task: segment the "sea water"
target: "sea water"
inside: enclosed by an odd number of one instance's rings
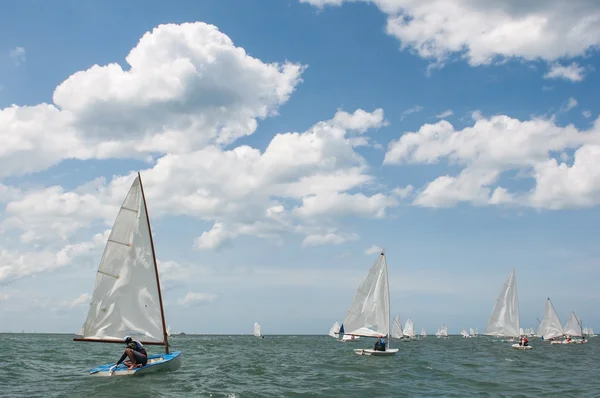
[[[400,351],[392,357],[370,357],[354,355],[353,348],[371,348],[374,342],[369,338],[357,343],[343,343],[327,336],[265,336],[264,340],[251,336],[208,336],[196,335],[176,336],[171,339],[172,349],[183,351],[183,363],[180,370],[134,377],[89,377],[89,370],[98,365],[117,361],[126,345],[74,342],[72,335],[48,334],[0,334],[2,353],[0,357],[0,397],[185,397],[406,397],[461,397],[470,396],[493,397],[600,397],[599,355],[600,351],[600,337],[591,338],[588,344],[551,345],[534,338],[530,340],[534,350],[522,351],[511,348],[511,343],[487,337],[465,339],[459,336],[442,339],[431,337],[409,342],[392,342]],[[162,347],[148,346],[149,354],[159,353]]]

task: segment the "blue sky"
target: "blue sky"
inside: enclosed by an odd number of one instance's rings
[[[174,330],[195,333],[251,333],[254,320],[260,322],[264,333],[326,333],[333,322],[342,320],[355,291],[375,258],[371,246],[387,248],[393,316],[396,312],[432,333],[444,322],[453,334],[470,327],[483,331],[500,288],[514,266],[516,272],[523,327],[535,327],[549,295],[564,322],[573,309],[587,325],[600,327],[596,311],[600,225],[600,110],[597,102],[600,29],[582,16],[600,16],[600,6],[589,0],[570,8],[562,2],[499,5],[459,1],[447,6],[434,1],[380,0],[376,1],[264,0],[258,8],[246,1],[146,2],[143,9],[133,3],[80,1],[6,4],[0,20],[0,331],[76,332],[83,323],[105,239],[135,172],[142,171],[166,301],[167,320]]]

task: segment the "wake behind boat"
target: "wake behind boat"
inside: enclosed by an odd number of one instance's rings
[[[513,269],[502,289],[495,304],[487,326],[484,332],[484,335],[499,337],[503,337],[520,338],[520,324],[519,307],[515,273]],[[513,344],[512,348],[523,350],[529,350],[533,348],[529,345]]]
[[[87,318],[80,333],[82,337],[73,339],[79,341],[124,344],[123,338],[127,335],[145,345],[157,345],[165,347],[165,354],[150,355],[146,365],[129,370],[123,363],[118,366],[112,363],[99,366],[91,370],[90,374],[96,376],[118,376],[144,374],[161,370],[176,370],[181,366],[182,358],[181,350],[170,353],[157,265],[152,236],[141,178],[138,173],[120,209],[110,234],[97,272],[94,290]]]
[[[353,349],[357,355],[381,356],[388,356],[396,354],[398,349],[389,349],[390,319],[390,309],[389,286],[385,251],[382,251],[375,262],[370,269],[368,275],[360,285],[344,320],[340,328],[340,334],[347,335],[377,338],[381,336],[385,336],[385,350],[365,349]]]

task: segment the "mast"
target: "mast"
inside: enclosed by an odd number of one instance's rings
[[[386,276],[386,281],[388,288],[387,309],[388,314],[387,319],[388,317],[388,323],[387,328],[388,326],[388,332],[386,338],[386,345],[387,345],[386,349],[391,347],[390,346],[390,323],[389,325],[390,318],[389,314],[390,312],[390,306],[389,285],[389,278],[387,270],[387,261],[385,255],[385,249],[382,249],[381,255],[384,256]]]
[[[154,265],[157,285],[158,289],[158,293],[161,315],[162,320],[163,334],[165,349],[165,353],[169,355],[169,349],[168,338],[165,319],[164,312],[159,276],[155,251],[153,239],[153,235],[151,229],[148,211],[146,200],[141,177],[140,173],[138,171],[138,178],[140,183],[140,187],[144,204],[145,211],[150,238],[152,253],[154,261]]]

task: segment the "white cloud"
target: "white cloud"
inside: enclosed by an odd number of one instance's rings
[[[575,98],[571,97],[570,97],[567,102],[567,104],[562,107],[561,110],[563,112],[567,112],[574,108],[578,105],[578,101]]]
[[[583,110],[582,112],[582,116],[586,118],[590,118],[592,115],[591,111],[587,110]]]
[[[19,65],[25,62],[26,52],[24,48],[19,46],[9,51],[9,57],[12,59],[15,64],[15,65]]]
[[[307,247],[311,246],[315,246],[331,244],[338,245],[350,241],[354,241],[359,239],[359,236],[356,234],[340,234],[333,232],[323,234],[314,234],[306,236],[303,242],[303,246]]]
[[[374,244],[363,252],[366,255],[371,255],[381,253],[381,251],[384,249]]]
[[[408,197],[412,195],[414,191],[414,187],[412,185],[408,185],[405,187],[397,187],[392,190],[392,193],[396,196],[402,199],[408,198]]]
[[[590,206],[600,203],[600,166],[593,160],[600,152],[600,118],[590,130],[580,131],[571,125],[564,127],[559,126],[551,119],[536,119],[522,121],[505,116],[495,116],[488,118],[479,118],[472,127],[457,130],[447,121],[424,125],[416,132],[403,134],[401,138],[390,143],[384,161],[388,165],[410,163],[434,164],[444,160],[463,168],[457,176],[443,175],[436,178],[419,191],[413,203],[420,206],[435,207],[452,206],[460,202],[470,202],[477,205],[498,204],[511,204],[553,209]],[[497,184],[501,175],[510,170],[518,171],[535,182],[534,189],[526,192],[513,192]],[[554,155],[563,159],[569,160],[564,151],[574,151],[572,165],[556,159]]]
[[[218,297],[214,294],[208,293],[204,293],[188,292],[185,297],[178,300],[178,304],[182,306],[189,306],[201,304],[205,304],[214,302]]]
[[[72,301],[68,302],[68,307],[72,308],[80,306],[89,303],[91,296],[89,293],[84,293]]]
[[[172,24],[161,25],[144,35],[125,59],[131,68],[124,70],[116,63],[103,66],[95,65],[88,70],[75,73],[57,87],[53,95],[53,104],[41,104],[33,106],[14,106],[0,110],[0,178],[42,170],[70,158],[80,159],[124,157],[143,158],[148,154],[189,153],[209,145],[223,145],[255,132],[257,120],[276,114],[279,106],[286,102],[298,84],[304,66],[292,63],[264,63],[250,56],[241,48],[235,46],[229,37],[219,31],[215,26],[197,22],[178,25]]]
[[[578,82],[583,80],[585,76],[584,73],[585,69],[574,62],[569,65],[565,66],[555,63],[550,66],[550,69],[544,77],[548,79],[555,78],[560,78],[574,82]]]
[[[436,118],[442,118],[440,119],[446,118],[453,115],[453,111],[451,110],[447,110],[441,113],[436,115]]]
[[[415,105],[415,106],[406,110],[402,112],[400,119],[401,121],[405,119],[408,115],[422,111],[424,109],[423,107],[419,105]]]
[[[490,0],[484,1],[457,0],[453,1],[439,0],[362,0],[374,4],[388,16],[386,32],[400,41],[402,49],[408,49],[440,66],[455,54],[463,58],[473,66],[488,64],[498,59],[516,57],[531,61],[540,59],[552,62],[562,59],[582,56],[600,46],[600,10],[594,0],[579,0],[576,5],[560,0],[543,1],[539,0],[525,2],[514,0],[499,2]],[[321,8],[327,5],[342,5],[342,0],[299,0]],[[346,0],[355,3],[361,0]]]

